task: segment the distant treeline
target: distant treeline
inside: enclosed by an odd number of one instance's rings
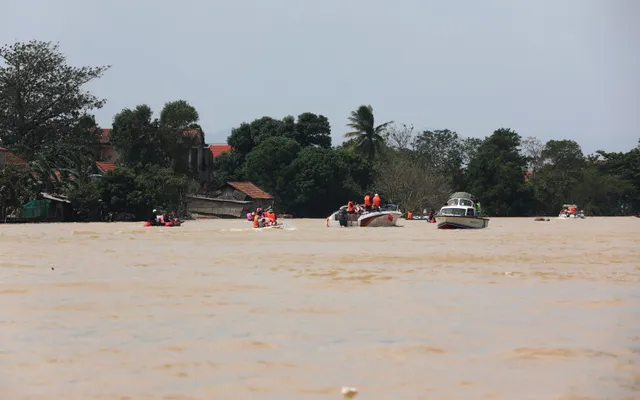
[[[497,216],[555,215],[567,203],[576,203],[588,215],[630,215],[640,211],[640,146],[623,153],[598,152],[585,156],[577,142],[570,140],[553,140],[543,143],[534,137],[522,138],[512,129],[500,128],[484,139],[461,137],[452,130],[415,131],[413,127],[392,122],[376,123],[372,106],[362,105],[350,114],[346,141],[337,147],[332,145],[330,123],[326,117],[311,112],[279,119],[263,117],[235,128],[227,140],[232,149],[219,155],[210,162],[194,167],[188,158],[193,148],[204,147],[204,133],[198,123],[200,114],[185,100],[167,103],[156,119],[150,107],[143,105],[118,113],[114,118],[109,140],[118,152],[117,167],[106,172],[96,168],[102,132],[91,113],[106,102],[83,89],[85,84],[102,76],[110,67],[73,67],[68,65],[57,44],[34,41],[0,47],[0,146],[17,157],[0,169],[0,215],[7,216],[41,192],[62,195],[70,199],[80,219],[95,220],[108,213],[130,213],[145,219],[152,207],[185,214],[186,196],[190,193],[213,192],[227,181],[249,180],[275,196],[277,210],[301,217],[324,217],[350,200],[361,201],[365,192],[378,192],[386,201],[398,203],[402,210],[419,213],[424,209],[439,208],[453,191],[468,191],[480,198],[485,214]]]

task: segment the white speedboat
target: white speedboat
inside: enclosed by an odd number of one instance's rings
[[[584,219],[586,218],[582,212],[577,212],[576,210],[576,213],[566,212],[560,212],[558,216],[558,219]],[[563,210],[569,210],[573,208],[573,209],[578,210],[578,207],[574,204],[564,204],[563,206]]]
[[[340,226],[342,217],[342,225],[345,226],[372,227],[387,227],[396,226],[398,220],[402,214],[395,205],[390,205],[383,207],[378,211],[365,212],[360,214],[354,213],[348,214],[346,206],[343,206],[337,211],[327,218],[327,226]]]
[[[451,195],[446,205],[442,207],[436,218],[438,229],[478,229],[487,228],[489,224],[489,219],[480,216],[477,210],[473,195],[465,192],[457,192]]]

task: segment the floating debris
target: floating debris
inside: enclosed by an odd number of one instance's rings
[[[343,395],[344,398],[349,398],[347,399],[353,398],[358,394],[358,390],[357,388],[349,387],[343,387],[341,391]]]

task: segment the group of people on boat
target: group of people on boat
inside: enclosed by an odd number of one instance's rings
[[[363,200],[363,204],[359,204],[351,200],[348,201],[346,207],[342,206],[338,212],[338,220],[341,226],[348,226],[348,221],[354,221],[361,215],[370,212],[381,211],[381,198],[379,194],[365,193]],[[327,218],[327,226],[329,226],[329,218]]]
[[[250,213],[247,213],[247,219],[253,222],[253,228],[259,228],[268,227],[277,225],[277,217],[275,213],[271,208],[264,210],[259,207],[256,210]]]
[[[151,217],[147,223],[148,226],[177,226],[181,224],[180,219],[173,217],[167,213],[160,213],[157,209],[153,209]]]
[[[578,211],[576,207],[577,206],[571,205],[565,208],[564,208],[560,211],[560,215],[563,215],[567,217],[573,216],[577,216],[578,215]],[[580,213],[583,213],[583,211],[580,211]]]

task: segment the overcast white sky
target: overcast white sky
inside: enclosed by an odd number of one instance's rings
[[[115,0],[103,1],[71,0],[0,0],[0,43],[31,40],[58,41],[72,64],[114,66],[91,90],[108,100],[106,107],[96,113],[101,126],[109,128],[113,115],[123,108],[145,103],[158,112],[166,101],[188,99],[198,110],[209,142],[223,142],[230,128],[266,115],[278,118],[308,111],[326,115],[332,124],[334,143],[341,143],[348,113],[362,104],[372,104],[378,121],[393,120],[423,129],[452,129],[464,136],[484,137],[499,127],[510,127],[524,136],[536,136],[543,140],[565,138],[577,140],[587,154],[598,149],[623,152],[635,146],[640,136],[640,1],[628,0],[465,0],[453,1],[411,0],[269,0],[220,1],[216,0]]]

